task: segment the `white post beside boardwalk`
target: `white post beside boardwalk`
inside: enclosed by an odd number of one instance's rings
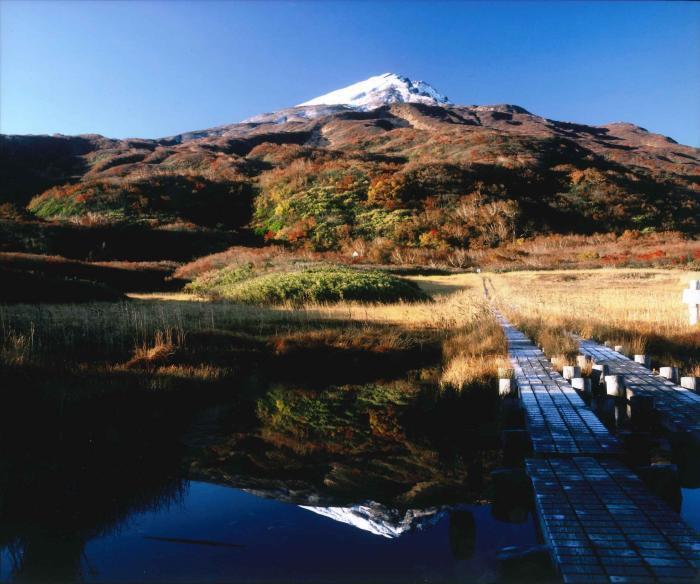
[[[624,380],[623,376],[619,375],[606,375],[604,379],[606,387],[606,391],[607,395],[617,397],[625,397]]]
[[[699,321],[700,303],[700,280],[691,280],[689,283],[689,287],[683,291],[683,302],[688,305],[689,315],[689,323],[692,325],[697,325]]]
[[[504,397],[512,395],[514,391],[515,384],[513,378],[499,378],[499,395]]]
[[[700,391],[700,377],[694,376],[688,376],[684,377],[681,377],[681,387],[692,390],[697,392]]]
[[[650,368],[650,358],[648,357],[644,354],[635,354],[634,356],[634,360],[635,362],[640,364],[647,368]]]
[[[679,382],[679,368],[672,366],[659,367],[659,375],[664,378],[669,380],[676,384],[680,383]]]

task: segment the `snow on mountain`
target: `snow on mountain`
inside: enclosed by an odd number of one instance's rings
[[[325,105],[344,105],[364,111],[371,110],[392,103],[421,103],[431,105],[450,105],[448,98],[423,81],[413,81],[409,78],[392,73],[385,73],[345,87],[302,103],[298,107]]]
[[[369,502],[363,505],[354,505],[350,507],[323,507],[299,505],[304,509],[368,532],[388,538],[397,538],[405,532],[423,528],[437,522],[446,512],[437,508],[421,509],[410,509],[404,512],[394,509],[390,509],[374,502]]]
[[[264,123],[281,124],[291,122],[301,122],[325,116],[344,111],[354,111],[354,109],[343,105],[327,105],[326,104],[313,106],[298,106],[261,114],[246,119],[241,123],[248,123],[259,124]]]

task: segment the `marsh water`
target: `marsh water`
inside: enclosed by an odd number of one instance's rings
[[[534,541],[535,535],[531,524],[500,524],[484,506],[468,506],[433,517],[424,529],[411,531],[399,537],[389,538],[319,514],[293,504],[263,497],[238,489],[196,481],[182,483],[178,498],[151,510],[132,512],[118,528],[56,552],[72,554],[71,562],[84,581],[136,581],[198,582],[221,581],[261,582],[454,581],[493,580],[497,574],[495,553],[498,548],[514,541]],[[3,578],[16,566],[10,548],[3,552]],[[40,571],[48,577],[53,576],[45,563]],[[21,569],[25,571],[33,568],[25,564]],[[475,537],[475,524],[481,536]]]
[[[489,393],[460,396],[437,392],[430,371],[416,371],[403,378],[362,384],[313,387],[251,380],[224,399],[219,398],[190,407],[188,399],[145,399],[126,408],[117,402],[38,410],[26,418],[3,417],[0,457],[0,581],[21,582],[466,582],[543,581],[552,577],[548,567],[528,556],[506,562],[498,553],[507,545],[527,549],[540,541],[526,495],[515,493],[506,500],[495,500],[489,473],[503,464],[499,435],[504,419],[502,404]],[[683,492],[682,513],[693,526],[700,529],[700,495],[691,483]]]

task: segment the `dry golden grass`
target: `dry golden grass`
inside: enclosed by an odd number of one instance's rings
[[[479,315],[484,304],[484,297],[477,293],[459,290],[453,293],[435,297],[435,302],[422,302],[414,303],[402,302],[390,304],[367,304],[347,302],[330,305],[308,305],[303,309],[310,317],[326,319],[344,319],[356,321],[399,325],[409,328],[431,328],[446,329],[466,325]]]
[[[184,346],[189,333],[215,331],[246,332],[269,338],[286,338],[286,343],[324,344],[336,348],[383,350],[400,350],[408,344],[415,346],[427,339],[435,343],[437,334],[444,338],[478,318],[484,303],[482,294],[454,287],[455,293],[437,297],[435,302],[372,304],[349,302],[327,305],[259,307],[222,302],[206,302],[176,294],[134,295],[131,302],[107,302],[83,304],[0,305],[0,363],[15,366],[72,363],[124,363],[133,368],[151,368],[169,363],[175,350]]]
[[[566,343],[563,337],[569,333],[623,347],[623,352],[628,355],[648,353],[652,355],[657,364],[676,364],[691,371],[700,360],[700,329],[687,324],[687,306],[681,302],[682,292],[690,279],[700,279],[700,272],[646,269],[605,269],[597,270],[534,272],[517,272],[501,274],[489,274],[486,278],[489,290],[508,317],[536,336],[535,329],[550,337],[549,344]],[[562,354],[562,350],[545,346],[545,351],[552,355]],[[540,344],[547,345],[540,339]]]
[[[153,343],[143,341],[141,345],[135,348],[133,356],[126,364],[126,368],[150,368],[164,366],[174,356],[178,347],[184,346],[185,340],[185,335],[183,329],[167,329],[155,331]]]
[[[190,293],[180,292],[148,292],[142,293],[130,292],[125,295],[133,300],[175,302],[205,302],[209,300],[207,298]]]
[[[449,328],[470,322],[484,305],[485,301],[481,280],[474,273],[448,276],[416,276],[407,278],[417,283],[423,290],[434,298],[434,302],[363,303],[346,301],[330,304],[307,304],[301,307],[290,304],[267,308],[228,303],[216,303],[196,295],[181,293],[166,293],[128,294],[132,299],[153,302],[181,302],[206,303],[207,307],[224,306],[227,313],[227,320],[234,319],[241,321],[272,320],[295,322],[313,320],[349,320],[359,322],[393,324],[411,328]],[[220,312],[218,307],[213,311]]]
[[[491,355],[474,357],[465,355],[460,355],[446,363],[443,369],[440,380],[440,384],[442,388],[451,388],[461,392],[470,386],[477,385],[484,385],[495,381],[498,377],[498,372],[501,367],[500,361]]]
[[[276,357],[304,358],[309,352],[346,351],[349,358],[359,353],[392,354],[407,370],[417,367],[416,351],[439,360],[438,350],[442,347],[442,366],[435,376],[442,388],[458,391],[495,387],[498,369],[504,366],[506,347],[502,331],[487,308],[480,278],[473,277],[418,277],[414,279],[435,298],[431,302],[372,304],[350,302],[322,305],[258,307],[227,302],[213,302],[176,294],[133,295],[130,302],[48,305],[0,305],[0,369],[47,379],[47,371],[75,377],[76,397],[116,389],[123,383],[146,390],[165,391],[220,382],[247,367],[245,354],[261,358],[265,351]]]
[[[207,302],[187,294],[133,295],[133,302],[72,305],[22,305],[0,306],[0,362],[18,367],[30,363],[63,362],[79,363],[103,361],[130,363],[132,367],[169,363],[171,352],[184,344],[189,333],[203,331],[252,331],[270,338],[285,338],[285,344],[325,344],[336,348],[392,350],[437,334],[444,338],[442,384],[461,388],[474,380],[494,376],[505,350],[504,340],[493,318],[485,310],[485,289],[509,317],[542,344],[549,355],[570,359],[576,351],[570,333],[622,345],[628,354],[647,352],[664,364],[682,364],[687,372],[700,366],[700,332],[686,324],[686,308],[679,298],[689,279],[700,278],[699,272],[613,269],[597,270],[418,276],[411,278],[435,298],[433,302],[374,304],[348,302],[326,305],[259,307],[221,302]],[[386,339],[378,342],[376,326],[386,327]],[[353,326],[343,332],[346,322]]]
[[[594,324],[600,322],[611,326],[632,324],[639,327],[653,326],[660,332],[675,332],[692,330],[687,321],[687,307],[681,301],[681,294],[690,279],[700,279],[700,273],[676,270],[625,269],[536,272],[516,272],[488,275],[492,286],[501,302],[514,307],[523,315],[562,319],[577,318]]]
[[[443,342],[443,367],[440,383],[443,388],[448,387],[460,391],[472,385],[493,385],[500,375],[499,370],[506,370],[510,367],[507,357],[507,342],[500,326],[485,306],[478,316],[472,320]]]
[[[360,350],[381,353],[406,350],[414,347],[420,342],[420,338],[400,329],[380,329],[366,325],[357,327],[339,329],[335,328],[327,328],[308,330],[299,330],[274,336],[271,341],[276,354],[286,354],[299,349],[305,349],[325,347],[348,350]]]

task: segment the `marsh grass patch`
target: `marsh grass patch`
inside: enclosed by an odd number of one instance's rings
[[[343,301],[352,301],[389,303],[403,301],[425,301],[430,299],[415,283],[379,270],[361,270],[338,266],[322,266],[284,272],[253,275],[250,268],[240,267],[230,270],[226,268],[214,274],[204,274],[191,285],[191,289],[201,294],[242,303],[262,305],[289,304],[296,306],[312,303],[329,303]]]

